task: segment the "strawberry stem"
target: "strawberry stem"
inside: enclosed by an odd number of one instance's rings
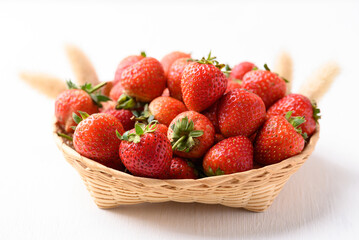
[[[58,132],[57,131],[57,135],[64,138],[69,140],[72,141],[73,141],[73,138],[72,137],[62,133]]]
[[[90,90],[88,92],[89,94],[93,93],[107,84],[107,82],[103,82],[99,84],[94,87]]]

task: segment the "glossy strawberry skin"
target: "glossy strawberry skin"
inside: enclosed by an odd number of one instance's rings
[[[249,62],[243,62],[239,64],[234,66],[232,70],[231,69],[230,79],[234,80],[232,79],[242,80],[244,76],[247,72],[252,71],[254,67],[256,67],[253,63]]]
[[[225,93],[226,93],[232,90],[239,88],[241,88],[241,84],[235,80],[228,80],[227,88]]]
[[[138,55],[132,55],[122,59],[117,68],[113,82],[114,86],[118,84],[120,81],[123,71],[134,64],[145,58],[144,56]]]
[[[121,142],[119,150],[119,154],[122,161],[125,166],[133,175],[137,176],[155,178],[163,179],[168,178],[168,175],[170,168],[172,156],[172,149],[171,145],[169,141],[164,134],[157,132],[147,133],[143,134],[139,143],[124,141]]]
[[[182,101],[182,97],[181,82],[182,74],[184,70],[189,63],[188,58],[180,58],[175,61],[171,66],[168,72],[167,77],[167,85],[170,92],[170,96],[177,99],[178,100]]]
[[[162,97],[162,96],[154,99],[149,105],[149,109],[152,114],[158,122],[168,126],[175,117],[179,114],[183,112],[187,111],[187,109],[185,105],[180,101],[171,97]]]
[[[176,150],[174,152],[175,155],[185,158],[194,159],[198,159],[202,157],[206,152],[214,143],[214,138],[215,130],[212,124],[208,118],[201,114],[197,112],[191,111],[187,111],[180,114],[175,118],[172,121],[168,130],[167,137],[171,142],[172,138],[173,130],[171,129],[171,125],[175,124],[179,118],[181,119],[187,116],[189,120],[194,122],[194,130],[203,130],[203,135],[194,139],[196,144],[189,152],[185,152]]]
[[[287,120],[284,116],[272,116],[265,122],[262,128],[257,135],[254,146],[254,157],[255,161],[261,164],[267,165],[277,163],[292,156],[299,154],[303,150],[305,142],[303,138]]]
[[[256,71],[251,71],[245,74],[243,78],[242,85],[241,83],[242,88],[249,90],[261,97],[267,109],[278,100],[284,97],[286,93],[286,85],[285,81],[276,74],[272,72],[263,70],[254,70]]]
[[[122,74],[120,82],[125,91],[125,93],[132,97],[136,98],[139,101],[145,102],[149,102],[155,98],[161,95],[166,87],[166,79],[164,75],[163,69],[160,63],[156,59],[149,57],[147,57],[129,67],[124,70]]]
[[[124,89],[120,83],[116,83],[118,84],[114,85],[109,94],[109,96],[112,100],[116,102],[119,98],[124,92]]]
[[[292,117],[300,116],[305,118],[305,122],[298,127],[302,129],[303,132],[307,133],[308,136],[311,136],[314,132],[316,128],[316,122],[313,116],[313,108],[310,100],[306,97],[300,94],[291,94],[284,97],[278,101],[269,108],[267,112],[267,118],[277,115],[285,116],[288,111],[292,111]]]
[[[158,132],[164,134],[166,136],[167,136],[168,128],[166,125],[162,124],[157,124],[156,127],[157,125],[156,132]]]
[[[176,157],[172,159],[170,168],[169,177],[171,179],[197,179],[197,176],[196,171],[194,167],[191,163],[184,159],[182,158]]]
[[[195,62],[191,62],[185,69],[182,74],[181,84],[181,88],[184,102],[188,109],[193,111],[200,112],[206,109],[216,102],[224,93],[227,87],[227,79],[225,75],[218,68],[211,64],[202,64]]]
[[[262,100],[259,96],[244,89],[235,89],[225,94],[221,99],[218,106],[218,121],[221,132],[223,136],[227,137],[231,137],[239,135],[242,135],[247,137],[254,133],[263,123],[265,121],[266,111],[265,106]]]
[[[76,89],[70,89],[63,92],[56,98],[55,103],[55,115],[58,122],[64,129],[67,132],[73,132],[72,126],[77,126],[73,119],[72,114],[75,113],[79,115],[78,111],[82,111],[90,114],[97,113],[99,110],[91,98],[89,94],[82,90]]]
[[[110,167],[122,164],[121,163],[118,154],[118,150],[121,140],[118,139],[116,135],[116,129],[119,133],[124,134],[124,130],[122,125],[118,119],[111,115],[104,113],[97,113],[99,114],[94,114],[83,120],[77,126],[73,136],[73,142],[75,150],[81,155],[91,159],[105,165]]]
[[[161,63],[164,70],[165,75],[167,78],[169,71],[169,70],[174,62],[178,59],[183,58],[191,58],[191,55],[189,54],[177,51],[175,51],[166,55],[161,59]]]
[[[214,175],[227,174],[246,171],[253,168],[253,148],[252,144],[249,139],[243,136],[237,136],[228,138],[220,142],[215,145],[208,151],[203,160],[203,168],[205,172],[208,176]]]
[[[217,118],[218,112],[217,114],[218,106],[218,101],[217,101],[210,107],[201,113],[205,116],[210,120],[214,127],[216,133],[220,133],[219,125],[218,120],[218,116]]]
[[[135,121],[130,119],[134,116],[133,113],[129,110],[121,109],[119,110],[113,109],[109,109],[104,111],[103,112],[111,115],[117,118],[121,123],[125,131],[126,131],[130,130],[134,128]]]

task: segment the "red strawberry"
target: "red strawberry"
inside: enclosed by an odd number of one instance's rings
[[[117,101],[122,94],[124,93],[124,89],[120,83],[117,83],[111,90],[109,94],[109,96],[113,101]]]
[[[284,97],[286,93],[286,82],[275,73],[269,71],[268,67],[265,65],[266,70],[256,70],[248,72],[243,78],[242,84],[242,88],[249,90],[261,97],[265,105],[267,109],[274,103],[278,100]]]
[[[123,59],[119,64],[117,68],[113,82],[113,84],[114,86],[118,84],[120,82],[121,76],[124,70],[146,57],[146,54],[143,52],[141,52],[141,55],[135,55],[129,56]],[[117,100],[116,98],[115,102]]]
[[[241,83],[239,81],[235,80],[228,80],[227,88],[225,93],[226,93],[232,90],[239,88],[241,88]]]
[[[128,132],[119,137],[123,140],[120,145],[119,154],[122,161],[125,166],[132,174],[136,176],[156,178],[161,178],[159,179],[167,178],[170,168],[172,156],[172,149],[169,141],[164,134],[155,131],[157,125],[155,124],[145,126],[136,122],[135,129]]]
[[[253,69],[257,68],[253,63],[249,62],[243,62],[239,64],[234,66],[232,70],[231,69],[230,78],[232,80],[236,79],[238,80],[242,80],[244,75],[248,72],[253,70]]]
[[[281,99],[274,104],[268,109],[267,114],[267,118],[277,115],[285,116],[285,114],[289,111],[293,112],[292,116],[294,117],[299,116],[303,116],[306,121],[298,127],[305,133],[309,136],[313,134],[316,128],[316,123],[320,117],[319,115],[320,111],[317,107],[316,104],[312,104],[310,100],[306,97],[300,94],[290,94]]]
[[[191,55],[189,54],[177,51],[175,51],[166,55],[162,58],[161,63],[163,67],[166,78],[168,75],[169,70],[172,65],[177,59],[184,58],[191,58]]]
[[[218,119],[220,130],[223,136],[228,137],[242,135],[247,137],[254,133],[263,123],[265,119],[266,113],[265,106],[262,100],[259,96],[244,89],[236,89],[229,92],[223,96],[219,103],[218,108]]]
[[[75,150],[81,155],[96,161],[109,167],[120,166],[121,162],[118,155],[118,149],[121,141],[116,137],[116,131],[123,134],[124,130],[123,127],[119,120],[113,116],[105,113],[100,113],[89,116],[81,111],[81,115],[84,119],[77,126],[73,136],[73,142]],[[76,115],[75,120],[77,116],[77,121],[82,120]]]
[[[182,73],[186,67],[190,62],[188,58],[180,58],[175,61],[171,66],[168,72],[167,77],[167,85],[170,92],[170,96],[179,100],[182,101],[182,97],[181,84]]]
[[[181,88],[184,102],[188,109],[194,111],[200,112],[206,109],[216,102],[224,93],[227,87],[227,79],[225,75],[219,70],[225,65],[219,63],[215,60],[215,57],[211,57],[211,52],[207,59],[202,58],[202,59],[198,61],[192,62],[186,67],[182,74],[181,84]]]
[[[191,159],[197,159],[203,156],[209,148],[213,145],[214,141],[214,137],[215,131],[213,126],[209,119],[203,115],[199,113],[192,111],[188,111],[180,114],[175,118],[172,121],[168,130],[167,137],[171,142],[174,153],[178,156]]]
[[[73,129],[70,127],[77,126],[72,117],[73,112],[77,114],[81,111],[91,114],[99,112],[99,107],[103,106],[99,102],[110,100],[105,96],[95,93],[95,92],[107,83],[102,83],[93,88],[92,88],[91,84],[85,84],[79,89],[76,85],[69,81],[67,84],[70,89],[63,92],[56,98],[55,103],[55,115],[58,122],[64,129],[67,132],[73,132]]]
[[[155,98],[161,95],[166,87],[166,79],[164,75],[163,69],[160,63],[156,59],[149,57],[147,57],[129,67],[124,70],[122,74],[120,82],[125,91],[126,94],[132,97],[136,98],[136,100],[144,102],[149,102]]]
[[[215,145],[208,151],[203,160],[203,168],[206,175],[209,176],[228,174],[245,171],[249,170],[253,168],[253,148],[252,144],[249,139],[243,136],[236,136],[224,140],[220,142]]]
[[[170,168],[169,177],[169,178],[174,179],[197,179],[198,174],[196,169],[195,169],[193,164],[189,161],[182,158],[176,157],[172,159]]]
[[[277,163],[283,160],[300,153],[303,150],[305,142],[303,137],[301,134],[301,130],[297,128],[297,127],[306,120],[302,117],[291,118],[291,112],[288,112],[286,117],[280,116],[273,116],[268,119],[264,124],[262,128],[258,134],[255,141],[254,148],[254,158],[256,162],[266,165],[271,164]]]
[[[156,97],[149,105],[149,109],[151,113],[158,122],[168,126],[175,117],[179,114],[183,112],[187,111],[187,109],[185,105],[180,101],[176,99],[169,97]]]
[[[222,134],[218,133],[216,133],[214,138],[214,142],[217,143],[225,139],[225,138]]]
[[[168,128],[166,125],[162,124],[157,124],[156,132],[158,132],[164,134],[166,136],[167,136]]]
[[[210,120],[214,127],[216,133],[220,133],[220,131],[218,121],[217,113],[218,105],[218,101],[217,101],[210,107],[203,112],[201,113],[205,116]]]
[[[117,118],[121,123],[125,131],[126,131],[130,130],[134,128],[135,121],[133,119],[132,121],[133,114],[130,110],[122,109],[118,110],[114,109],[108,109],[104,111],[103,112],[111,115]]]

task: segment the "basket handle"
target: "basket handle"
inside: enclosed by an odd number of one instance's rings
[[[286,83],[287,89],[286,93],[288,94],[292,93],[291,92],[293,77],[293,62],[291,57],[289,53],[284,51],[281,51],[277,56],[275,62],[274,72],[278,73],[279,75],[280,76],[285,78],[285,79],[289,81]]]
[[[319,102],[321,99],[329,89],[333,82],[336,76],[340,73],[340,69],[339,65],[335,62],[327,62],[311,74],[310,76],[304,83],[301,87],[299,93],[300,93],[308,97],[308,98],[317,102]]]

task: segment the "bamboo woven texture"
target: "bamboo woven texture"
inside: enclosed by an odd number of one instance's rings
[[[54,135],[57,146],[62,152],[65,158],[76,170],[80,175],[87,188],[98,207],[103,208],[113,208],[122,205],[136,204],[145,202],[156,203],[169,201],[182,202],[186,203],[191,202],[195,202],[209,204],[220,204],[231,207],[248,209],[250,211],[260,212],[265,210],[270,206],[292,174],[296,172],[312,153],[319,138],[319,125],[317,125],[317,129],[309,141],[302,153],[287,159],[279,163],[244,172],[226,175],[208,177],[195,180],[191,179],[179,180],[163,180],[139,177],[109,168],[94,161],[80,155],[71,147],[67,144],[65,140],[56,134],[59,130],[56,124],[54,124]]]

